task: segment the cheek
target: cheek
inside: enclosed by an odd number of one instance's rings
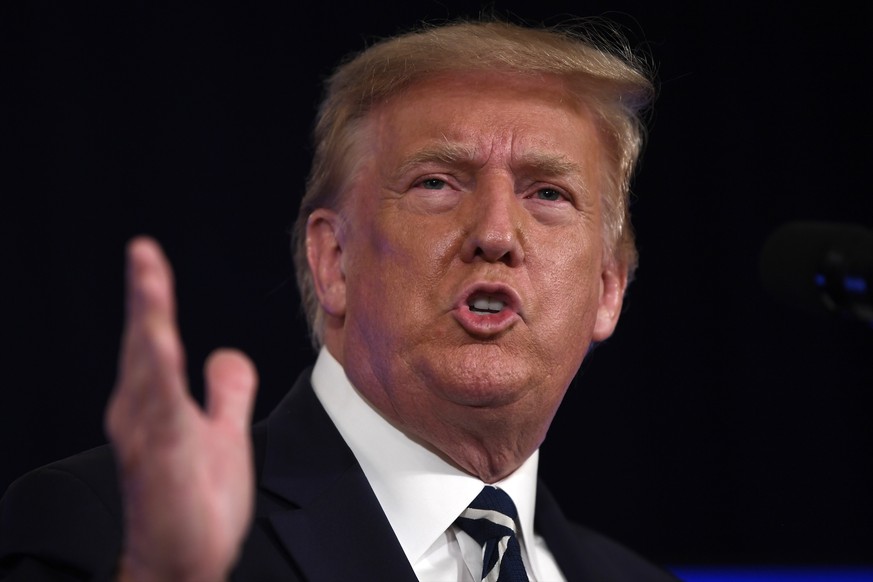
[[[547,255],[539,256],[542,275],[539,295],[546,300],[542,307],[551,322],[555,333],[566,333],[568,328],[575,333],[589,333],[595,319],[599,303],[601,282],[600,277],[600,250],[598,245],[590,245],[589,241],[570,236],[556,239]]]
[[[399,213],[394,215],[387,221],[382,221],[372,232],[372,243],[380,268],[390,277],[395,279],[398,286],[411,292],[414,288],[422,299],[435,289],[454,257],[458,256],[460,235],[456,224],[434,216],[422,217]]]
[[[363,325],[384,328],[385,336],[398,333],[405,327],[421,326],[429,305],[432,309],[440,281],[447,267],[447,259],[453,247],[450,236],[441,235],[434,225],[400,216],[396,220],[386,219],[374,221],[370,228],[359,231],[363,234],[350,241],[347,265],[348,302],[354,306],[350,315]]]

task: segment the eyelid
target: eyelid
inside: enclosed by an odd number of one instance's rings
[[[443,182],[446,186],[455,189],[459,187],[455,184],[450,176],[440,173],[433,173],[431,174],[424,174],[412,180],[409,188],[419,188],[423,187],[423,183],[432,180],[437,180]]]
[[[416,180],[413,185],[419,187],[424,186],[424,182],[440,182],[445,184],[445,180],[440,178],[432,177],[427,177]]]
[[[563,200],[572,204],[575,204],[575,197],[568,188],[563,187],[550,183],[535,183],[528,189],[530,193],[525,196],[527,198],[533,198],[540,192],[544,190],[552,190],[558,193]],[[559,200],[549,201],[552,202],[559,202]]]

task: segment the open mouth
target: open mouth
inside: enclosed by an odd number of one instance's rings
[[[495,314],[500,312],[506,307],[506,302],[502,299],[494,295],[476,294],[468,299],[468,305],[471,312],[482,314]]]
[[[512,328],[516,322],[524,320],[521,311],[521,301],[517,293],[510,286],[500,283],[477,283],[466,288],[461,294],[453,310],[454,317],[463,329],[472,336],[478,338],[493,338]]]

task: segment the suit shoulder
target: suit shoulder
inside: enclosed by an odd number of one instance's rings
[[[112,569],[121,545],[121,506],[112,453],[108,446],[102,446],[29,472],[12,483],[0,501],[0,570],[4,575],[22,564],[48,564],[68,571],[98,574],[101,570]]]
[[[576,523],[569,524],[579,548],[583,548],[590,566],[598,572],[597,579],[618,582],[678,582],[678,578],[664,568],[654,564],[645,558],[609,537]]]
[[[545,484],[539,481],[537,491],[537,511],[535,519],[535,529],[543,538],[568,580],[607,582],[678,582],[677,578],[665,569],[654,564],[617,542],[604,535],[568,519]]]

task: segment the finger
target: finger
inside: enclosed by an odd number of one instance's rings
[[[131,240],[127,247],[127,299],[128,317],[147,316],[165,318],[171,321],[175,319],[175,302],[173,292],[174,284],[172,270],[169,263],[157,242],[150,237],[140,236]]]
[[[131,384],[134,390],[148,392],[150,396],[180,397],[184,392],[184,355],[175,318],[175,304],[172,269],[159,246],[154,240],[146,237],[139,237],[132,240],[128,247],[127,314],[123,373],[130,370],[138,381]]]
[[[109,412],[116,418],[115,422],[124,425],[129,424],[138,417],[167,416],[187,394],[184,376],[184,353],[175,320],[175,306],[172,271],[158,244],[150,238],[140,236],[128,244],[127,281],[127,315],[121,353],[118,377]]]
[[[206,362],[205,371],[207,394],[206,410],[209,416],[217,422],[227,423],[241,431],[247,431],[250,425],[257,383],[257,374],[255,366],[245,354],[236,350],[222,349],[212,353]]]

